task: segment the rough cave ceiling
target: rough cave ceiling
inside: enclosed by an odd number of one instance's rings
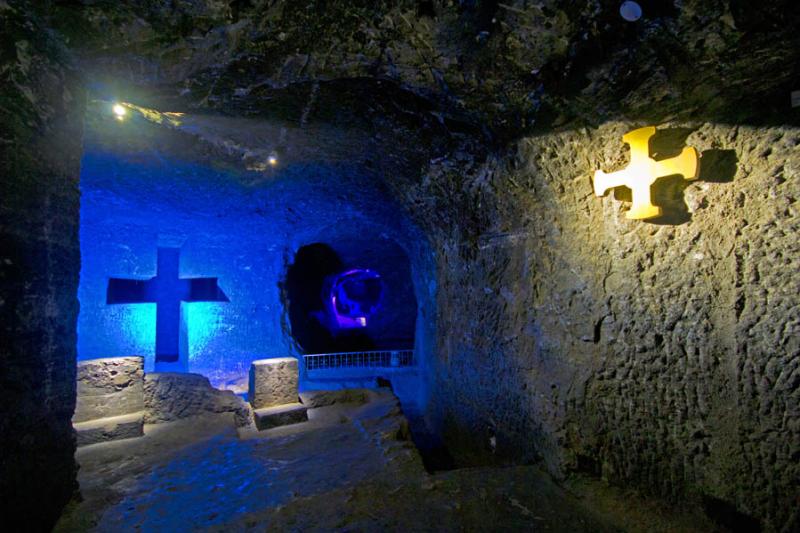
[[[200,108],[238,114],[276,114],[293,121],[303,121],[302,110],[314,89],[313,81],[381,79],[428,101],[442,121],[453,116],[485,126],[497,137],[505,140],[535,127],[557,126],[572,122],[596,124],[615,117],[659,121],[684,118],[764,122],[774,118],[781,108],[786,108],[792,84],[797,82],[800,12],[790,0],[765,4],[738,0],[641,1],[645,17],[635,25],[620,18],[617,1],[600,0],[480,2],[476,1],[239,1],[189,0],[185,1],[114,2],[96,1],[57,2],[43,15],[66,36],[69,46],[81,50],[81,61],[88,69],[96,91],[153,107],[177,111]],[[366,99],[366,107],[384,105],[379,98],[343,87],[336,91],[338,99]],[[330,118],[347,105],[319,106]]]

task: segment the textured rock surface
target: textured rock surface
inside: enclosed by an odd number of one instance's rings
[[[800,230],[800,130],[793,128],[759,128],[705,124],[667,124],[650,149],[665,156],[677,153],[683,141],[702,152],[701,175],[696,183],[667,178],[654,186],[655,198],[668,208],[664,220],[645,222],[624,219],[628,203],[592,195],[591,171],[622,168],[626,155],[620,136],[638,125],[611,122],[597,130],[575,130],[521,140],[516,157],[496,177],[498,219],[469,249],[457,241],[446,244],[440,260],[440,358],[436,361],[434,391],[453,445],[475,438],[467,448],[517,458],[542,457],[555,473],[576,467],[665,496],[698,494],[724,501],[772,529],[796,528],[800,446],[800,344],[800,278],[800,248],[796,236]]]
[[[376,393],[369,389],[344,389],[340,390],[311,390],[300,393],[300,397],[303,404],[310,408],[315,408],[339,404],[363,404],[368,402]]]
[[[250,375],[248,399],[253,408],[257,409],[279,405],[298,403],[298,382],[299,378],[298,359],[291,357],[286,358],[279,358],[259,360],[252,363],[250,370]]]
[[[144,5],[133,1],[85,5],[59,4],[53,21],[80,55],[89,74],[122,97],[139,95],[142,87],[157,87],[157,97],[223,109],[238,106],[251,111],[259,108],[259,100],[270,100],[269,115],[285,116],[289,98],[276,98],[287,86],[303,97],[313,93],[313,81],[371,78],[385,80],[436,101],[444,112],[473,115],[506,139],[532,125],[563,124],[577,117],[595,123],[624,114],[658,121],[670,117],[708,117],[723,114],[742,120],[784,113],[798,73],[798,37],[793,30],[800,18],[791,0],[765,2],[688,0],[647,3],[642,21],[631,25],[619,16],[619,2],[609,0],[476,2],[432,1],[361,2],[316,0],[237,3],[230,6],[211,0],[179,4],[161,0]]]
[[[599,483],[590,491],[574,483],[567,492],[535,466],[465,469],[428,475],[423,469],[419,456],[407,440],[403,417],[392,394],[380,391],[365,405],[337,405],[313,410],[320,415],[308,423],[259,432],[240,440],[226,419],[204,417],[147,427],[145,437],[79,449],[78,456],[83,499],[65,514],[55,531],[60,533],[91,530],[110,531],[133,528],[148,531],[203,530],[336,531],[453,531],[476,530],[528,531],[646,531],[650,533],[709,531],[711,526],[702,517],[683,508],[679,516],[629,494],[611,493]]]
[[[88,360],[79,362],[77,370],[77,399],[73,422],[78,423],[142,411],[144,407],[144,362],[142,357],[123,357]]]
[[[77,446],[83,446],[122,439],[139,437],[143,435],[144,414],[143,410],[139,412],[93,420],[74,424],[77,438]]]
[[[0,339],[0,528],[7,530],[23,522],[28,530],[49,530],[76,487],[75,440],[71,420],[75,405],[75,354],[78,305],[76,294],[80,265],[78,246],[79,167],[85,98],[80,81],[63,47],[34,14],[0,3]]]
[[[250,424],[250,410],[246,403],[231,391],[224,391],[213,388],[207,377],[198,374],[184,373],[150,373],[145,376],[144,397],[146,411],[145,422],[151,424],[171,421],[203,414],[233,412],[237,427]]]

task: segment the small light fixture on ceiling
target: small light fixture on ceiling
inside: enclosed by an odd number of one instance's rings
[[[122,120],[123,118],[127,113],[127,109],[122,105],[118,103],[117,103],[113,105],[112,110],[114,114],[118,120]]]
[[[622,18],[629,22],[633,22],[637,21],[641,18],[642,14],[642,8],[637,2],[633,1],[626,1],[621,4],[619,11]]]
[[[277,166],[278,164],[278,159],[277,154],[274,152],[269,155],[267,160],[269,165],[273,167]]]

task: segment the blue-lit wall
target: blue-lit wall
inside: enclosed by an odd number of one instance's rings
[[[145,357],[147,370],[153,370],[155,343],[155,304],[105,304],[108,277],[148,279],[156,274],[156,255],[158,246],[181,246],[180,277],[214,277],[231,302],[195,302],[182,304],[182,314],[187,330],[188,370],[208,375],[219,385],[241,376],[253,358],[286,355],[288,347],[280,326],[281,313],[277,279],[284,265],[270,221],[249,212],[247,193],[240,187],[225,185],[218,173],[209,168],[174,161],[126,160],[113,155],[88,151],[82,161],[81,255],[82,265],[79,298],[81,305],[78,329],[79,359],[137,354]]]
[[[157,153],[119,154],[88,146],[82,161],[81,251],[82,263],[79,297],[81,306],[78,328],[78,359],[132,355],[144,355],[147,372],[154,369],[156,304],[106,304],[108,277],[148,279],[156,275],[157,247],[180,247],[180,277],[216,277],[229,302],[182,303],[188,365],[182,370],[203,373],[218,387],[246,387],[246,374],[252,359],[298,354],[290,334],[279,285],[297,249],[304,244],[341,238],[385,239],[387,235],[402,233],[397,216],[380,201],[367,201],[355,206],[343,201],[335,184],[339,170],[310,165],[286,169],[272,182],[253,185],[210,167],[167,158]],[[407,310],[413,325],[415,303]],[[403,290],[414,291],[410,280]]]

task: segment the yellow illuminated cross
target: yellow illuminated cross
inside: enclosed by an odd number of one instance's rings
[[[649,141],[656,131],[656,127],[650,126],[631,131],[622,137],[623,142],[630,145],[631,159],[630,164],[623,170],[607,174],[601,170],[596,170],[594,176],[594,191],[597,196],[603,196],[609,189],[621,186],[629,187],[632,192],[632,206],[625,216],[629,219],[646,219],[661,216],[662,210],[651,202],[651,186],[658,178],[680,174],[688,181],[697,178],[698,162],[698,153],[693,147],[687,147],[676,157],[659,161],[650,158]]]

